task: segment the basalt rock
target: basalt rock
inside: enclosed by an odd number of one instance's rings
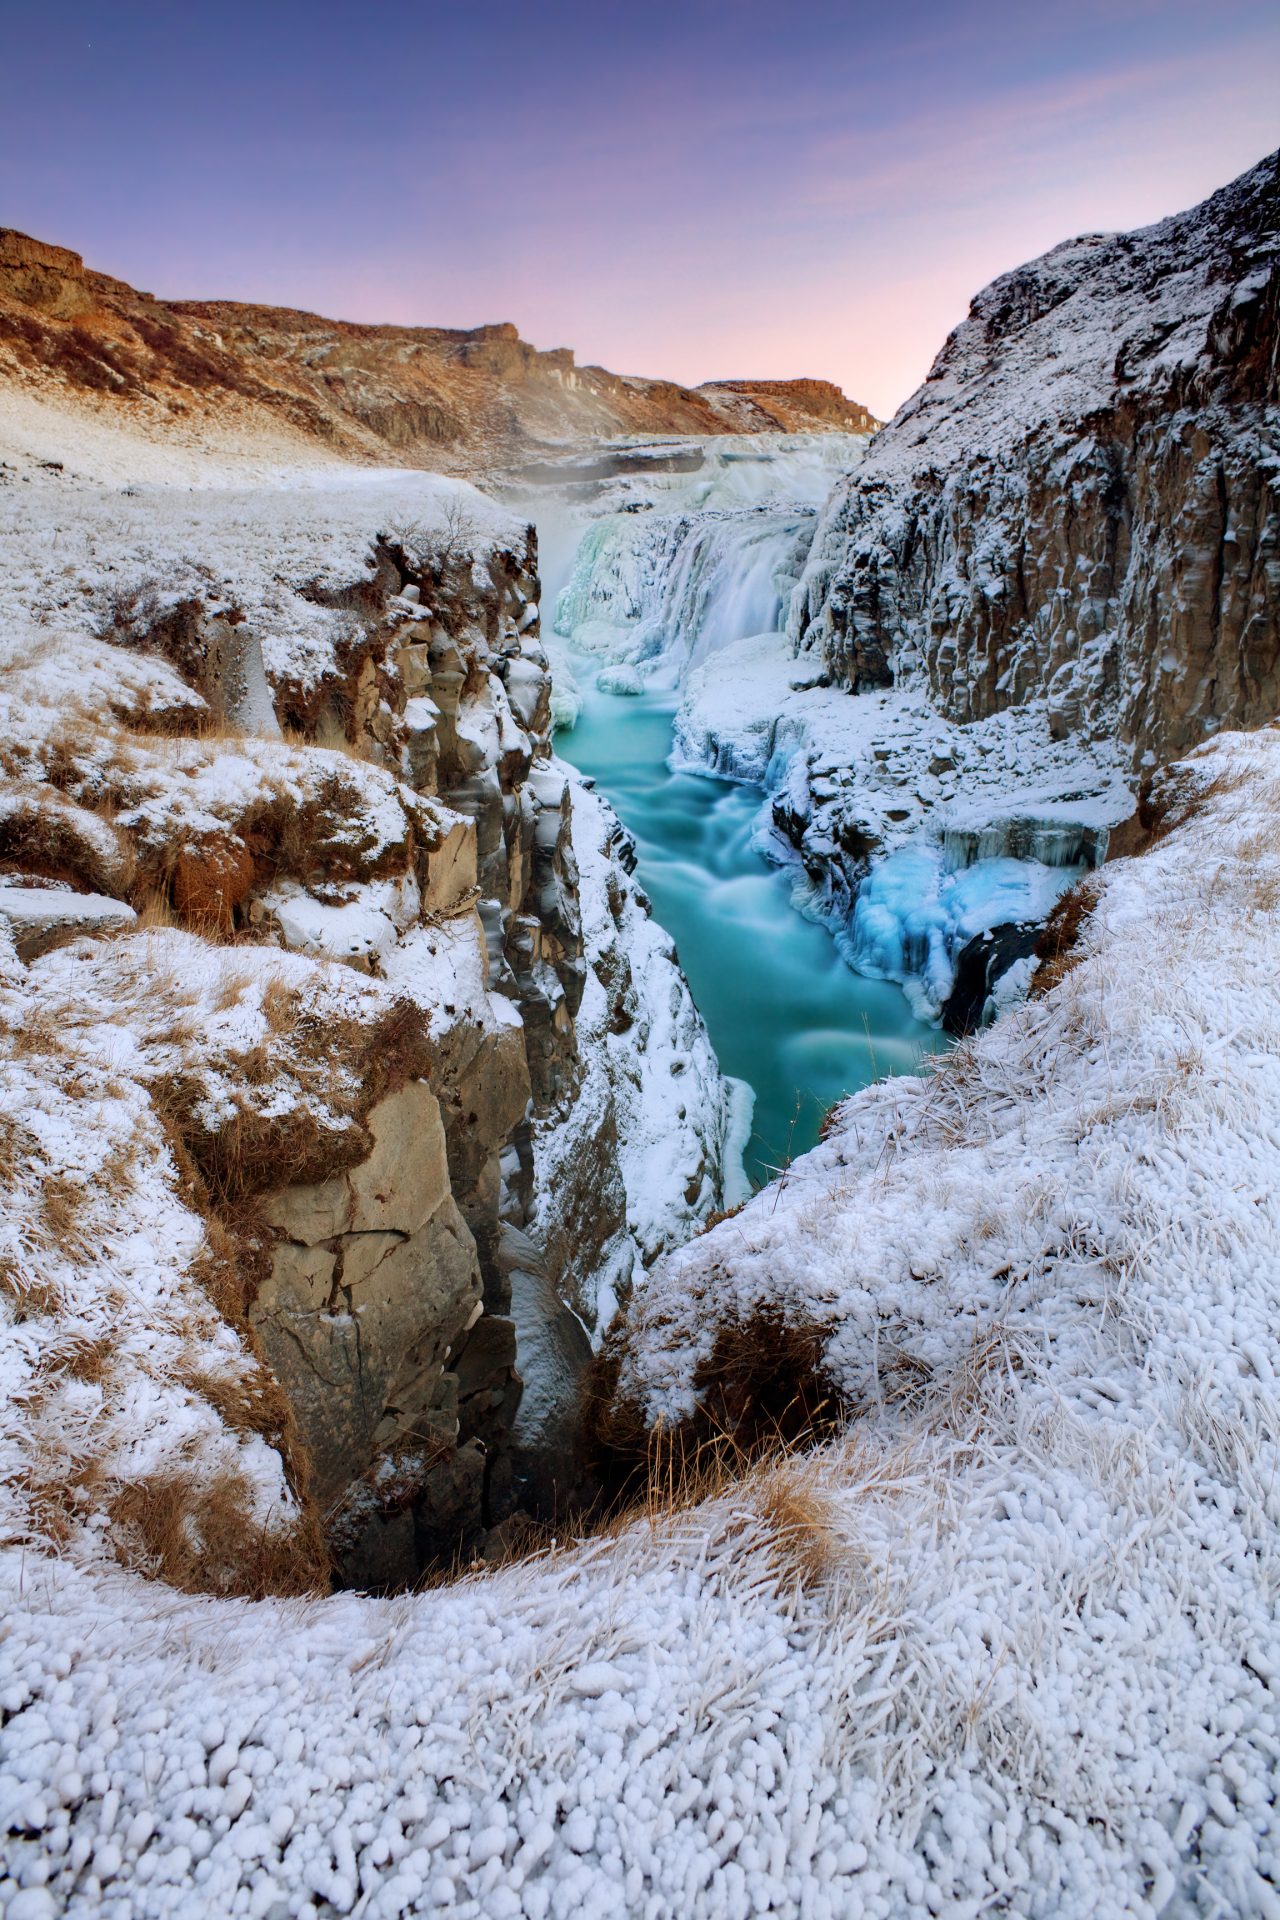
[[[1006,922],[976,935],[966,943],[957,956],[953,989],[943,1008],[942,1023],[947,1032],[961,1038],[974,1032],[985,1023],[989,1003],[998,983],[1014,964],[1035,954],[1042,930],[1039,923]]]
[[[1052,734],[1088,741],[1120,737],[1136,770],[1167,761],[1220,727],[1264,724],[1280,707],[1280,524],[1277,332],[1280,313],[1280,156],[1272,156],[1198,207],[1134,234],[1086,235],[991,283],[944,345],[928,378],[829,502],[792,608],[791,631],[851,691],[921,682],[944,718],[965,724],[1036,699],[1047,703]]]
[[[586,938],[571,775],[552,757],[549,673],[539,638],[534,537],[482,547],[471,532],[407,530],[378,539],[367,574],[349,587],[308,585],[307,596],[340,614],[330,652],[309,658],[304,676],[259,642],[255,616],[184,598],[180,617],[148,595],[119,597],[107,615],[112,643],[163,656],[234,725],[256,715],[290,736],[280,766],[329,769],[292,799],[188,843],[165,870],[166,906],[206,936],[264,939],[386,979],[416,1012],[427,1070],[375,1104],[366,1122],[373,1149],[356,1167],[317,1184],[284,1186],[257,1206],[268,1248],[250,1311],[257,1340],[289,1403],[329,1550],[342,1580],[383,1589],[414,1581],[425,1566],[484,1553],[522,1500],[562,1499],[566,1475],[544,1472],[539,1450],[562,1447],[575,1407],[547,1407],[547,1380],[538,1381],[544,1439],[511,1444],[523,1386],[505,1234],[525,1230],[566,1352],[588,1342],[578,1314],[592,1321],[618,1297],[637,1255],[621,1161],[614,1079],[638,1080],[634,1061],[608,1052],[595,967],[606,963]],[[721,1202],[722,1090],[707,1047],[709,1116],[701,1136],[687,1120],[691,1092],[668,1095],[690,1137],[679,1204],[693,1221]],[[623,871],[593,849],[591,920],[617,931],[617,915],[642,913]],[[685,1012],[687,1047],[706,1037],[666,947],[656,962]],[[553,1392],[576,1393],[580,1368],[557,1372]],[[228,631],[236,635],[237,676],[226,675]],[[239,750],[256,767],[264,751],[260,740]],[[533,1363],[541,1369],[546,1342],[533,1336]]]

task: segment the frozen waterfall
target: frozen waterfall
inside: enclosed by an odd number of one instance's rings
[[[579,653],[596,657],[606,669],[633,668],[634,680],[611,671],[602,685],[613,691],[677,687],[712,655],[744,637],[777,632],[808,552],[818,509],[837,477],[861,460],[865,439],[855,436],[778,436],[747,444],[737,437],[705,442],[702,465],[693,471],[632,475],[616,482],[596,505],[556,605],[555,632]]]

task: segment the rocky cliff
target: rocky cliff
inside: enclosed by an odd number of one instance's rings
[[[454,1552],[502,1551],[507,1523],[536,1485],[539,1426],[510,1445],[523,1386],[513,1299],[532,1270],[567,1321],[568,1375],[535,1382],[543,1424],[589,1353],[588,1333],[629,1289],[633,1273],[721,1205],[730,1099],[668,943],[654,933],[636,967],[648,930],[616,821],[550,753],[549,678],[540,642],[534,538],[468,487],[435,479],[294,476],[287,487],[116,490],[34,470],[6,487],[0,910],[44,1027],[80,1030],[83,1005],[128,1034],[127,1072],[164,1110],[171,1151],[219,1268],[218,1301],[250,1375],[271,1382],[272,1434],[288,1454],[291,1497],[345,1579],[394,1584]],[[662,1165],[633,1160],[644,1139],[663,1141]]]
[[[298,445],[377,463],[465,471],[524,460],[540,448],[619,434],[754,433],[764,431],[868,431],[877,423],[828,381],[718,382],[699,389],[577,365],[571,349],[537,351],[508,322],[467,330],[351,324],[297,311],[238,303],[161,300],[84,266],[79,254],[0,228],[0,383],[46,395],[71,396],[113,425],[134,424],[149,434],[189,441],[208,431],[276,437],[297,457]]]
[[[1280,529],[1277,335],[1280,324],[1280,157],[1273,156],[1199,206],[1135,234],[1085,235],[992,282],[942,348],[926,382],[878,437],[865,463],[829,503],[792,616],[792,634],[820,654],[833,678],[853,690],[921,681],[944,717],[964,724],[1042,698],[1055,736],[1121,740],[1139,773],[1221,727],[1266,722],[1280,705]]]

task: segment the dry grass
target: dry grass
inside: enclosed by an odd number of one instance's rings
[[[235,1215],[246,1197],[283,1186],[327,1179],[358,1163],[370,1149],[367,1114],[385,1096],[414,1078],[429,1078],[435,1057],[422,1013],[409,1001],[396,1001],[381,1018],[363,1023],[352,1017],[323,1017],[304,992],[278,981],[267,1018],[270,1036],[230,1061],[243,1085],[235,1100],[235,1112],[211,1131],[203,1116],[208,1091],[198,1051],[148,1082],[154,1104],[178,1155],[198,1176],[207,1197],[199,1211]],[[277,1077],[292,1083],[294,1095],[287,1112],[258,1109],[251,1097],[253,1090]],[[247,974],[233,987],[234,975],[223,990],[230,1007],[251,982]]]
[[[39,1202],[40,1230],[42,1237],[53,1245],[62,1256],[72,1263],[81,1263],[87,1258],[90,1250],[83,1231],[83,1220],[87,1197],[83,1187],[77,1182],[55,1173],[47,1173],[41,1181]]]
[[[169,930],[178,927],[180,923],[170,904],[166,889],[153,882],[146,886],[134,901],[139,928],[145,931]]]
[[[1182,764],[1161,778],[1140,804],[1140,819],[1150,835],[1150,844],[1163,839],[1211,809],[1223,821],[1231,818],[1236,808],[1223,806],[1228,797],[1237,803],[1251,784],[1248,773],[1241,769],[1222,771],[1207,777],[1201,767],[1194,763]]]
[[[10,1188],[16,1180],[23,1164],[37,1148],[38,1143],[26,1127],[11,1114],[0,1113],[0,1188]],[[17,1030],[10,1028],[0,1033],[1,1038],[11,1038]]]
[[[624,1523],[641,1511],[652,1521],[721,1494],[756,1463],[792,1452],[838,1430],[848,1411],[824,1364],[831,1329],[811,1323],[789,1322],[772,1303],[747,1318],[727,1320],[718,1327],[714,1347],[694,1371],[697,1411],[681,1423],[651,1425],[638,1405],[618,1390],[626,1343],[622,1337],[606,1342],[587,1379],[583,1422],[591,1468],[600,1485],[607,1515]]]
[[[89,1512],[96,1506],[103,1482],[101,1463],[95,1459],[82,1459],[63,1466],[58,1474],[49,1474],[31,1466],[20,1475],[19,1484],[34,1533],[58,1547],[66,1546]]]
[[[123,1565],[189,1593],[215,1593],[253,1598],[314,1594],[328,1589],[328,1566],[314,1521],[304,1519],[273,1527],[254,1524],[252,1491],[239,1475],[227,1471],[211,1483],[193,1481],[177,1471],[115,1487],[106,1500],[115,1550]]]
[[[1033,976],[1029,992],[1036,997],[1041,997],[1059,984],[1084,956],[1081,944],[1084,929],[1100,897],[1100,882],[1095,875],[1089,875],[1060,897],[1037,940],[1035,954],[1039,963]]]
[[[52,1013],[39,1009],[24,1013],[16,1025],[0,1024],[0,1043],[4,1044],[8,1057],[15,1062],[32,1059],[50,1059],[67,1055],[70,1050],[60,1023]]]
[[[0,820],[0,863],[39,878],[67,882],[78,890],[124,898],[132,882],[135,866],[134,856],[123,836],[114,832],[114,806],[108,799],[94,805],[67,799],[49,789],[24,784]],[[113,844],[108,848],[95,828],[100,824],[112,829]]]
[[[65,1302],[61,1289],[53,1282],[38,1278],[9,1258],[0,1258],[0,1293],[10,1301],[12,1315],[15,1323],[39,1319],[52,1319],[64,1312]]]
[[[277,1041],[290,1040],[296,1035],[302,1016],[302,1008],[299,993],[278,977],[268,981],[263,989],[260,1002],[262,1014],[269,1034]]]
[[[841,1544],[830,1501],[824,1496],[811,1469],[800,1462],[781,1462],[758,1475],[751,1489],[752,1503],[769,1535],[769,1550],[784,1584],[810,1589],[825,1585],[836,1571],[841,1561]]]

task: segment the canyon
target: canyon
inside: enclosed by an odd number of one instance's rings
[[[1275,1476],[1280,710],[1280,155],[1145,233],[1076,239],[987,288],[888,427],[821,382],[719,381],[693,391],[580,368],[501,329],[373,329],[229,303],[157,302],[26,236],[0,232],[0,1034],[0,1304],[5,1896],[29,1920],[60,1910],[554,1914],[608,1899],[635,1913],[1265,1911],[1277,1875]]]

